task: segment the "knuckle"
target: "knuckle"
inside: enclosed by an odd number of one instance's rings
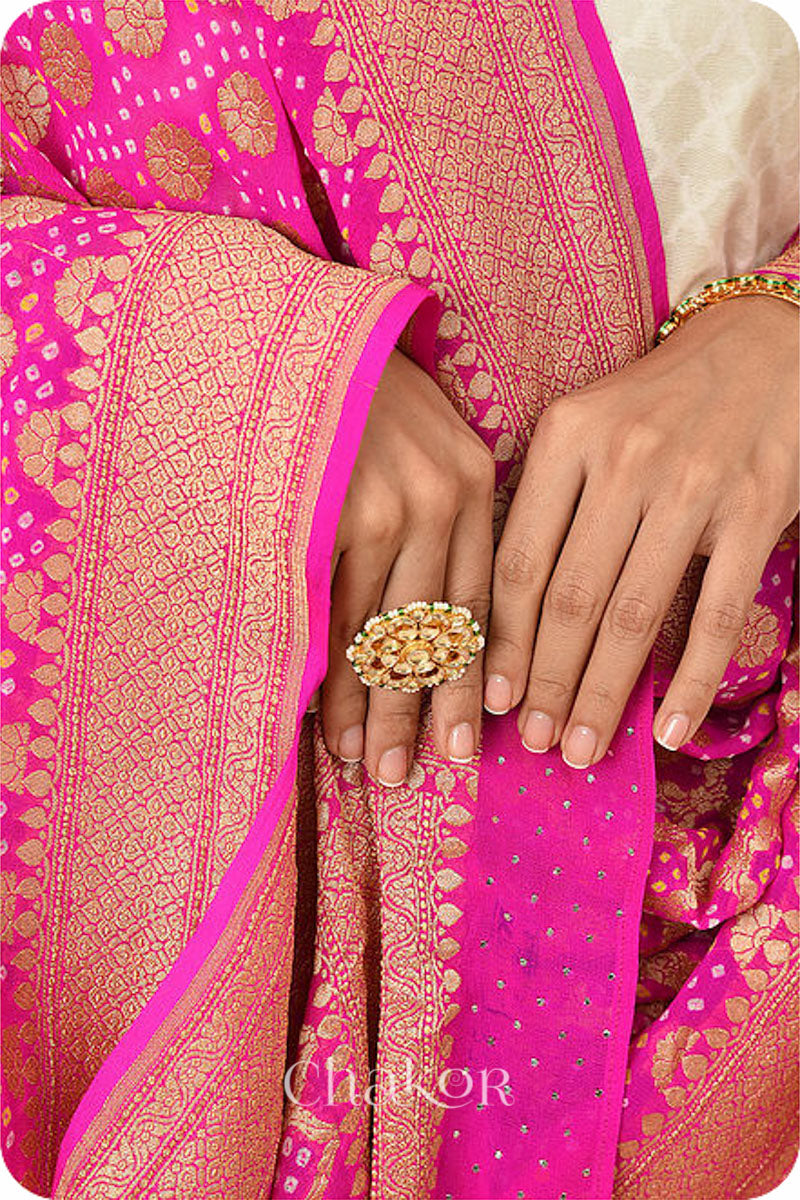
[[[541,413],[537,419],[534,433],[538,440],[555,438],[558,434],[561,422],[561,418],[557,414],[559,410],[564,408],[566,399],[562,398],[558,404],[551,402]]]
[[[418,720],[418,707],[409,707],[398,705],[370,719],[369,737],[373,743],[388,747],[413,743],[416,735]]]
[[[455,512],[458,508],[460,488],[454,475],[435,469],[434,463],[427,463],[417,471],[417,475],[415,491],[424,506],[433,505],[438,509]]]
[[[470,437],[466,442],[461,457],[465,481],[468,487],[490,494],[494,492],[496,473],[496,465],[492,454],[488,447],[478,437]]]
[[[770,480],[761,479],[753,472],[745,472],[738,479],[735,486],[722,503],[723,517],[728,523],[750,524],[755,520],[759,520],[771,510],[774,492]]]
[[[479,709],[480,705],[480,675],[469,669],[460,678],[443,683],[437,691],[437,699],[446,702],[448,709],[454,709],[461,713],[465,708],[475,707]]]
[[[715,694],[717,685],[713,679],[695,674],[689,674],[681,680],[681,686],[692,699],[691,707],[697,707],[705,710],[709,705]]]
[[[610,452],[615,465],[624,469],[629,468],[640,471],[642,463],[650,460],[659,454],[662,443],[662,436],[659,430],[648,421],[638,417],[633,417],[619,428],[611,439]]]
[[[681,509],[694,509],[701,505],[716,493],[719,481],[716,464],[704,459],[690,457],[681,463],[673,490],[673,505]]]
[[[485,633],[490,609],[491,599],[489,591],[485,589],[480,591],[474,591],[461,598],[456,598],[455,602],[468,608]]]
[[[600,713],[604,715],[617,711],[620,706],[620,699],[617,691],[602,680],[591,680],[583,684],[581,700],[595,713]]]
[[[425,507],[425,509],[414,514],[409,523],[409,527],[414,529],[417,535],[424,537],[428,540],[432,550],[437,544],[443,550],[447,547],[452,531],[455,518],[455,510],[451,503],[441,502]]]
[[[583,627],[589,625],[595,617],[599,606],[597,593],[580,578],[576,576],[556,576],[548,589],[545,598],[545,607],[547,614],[561,625],[572,627]]]
[[[415,503],[414,507],[425,515],[426,519],[438,517],[443,520],[452,518],[460,508],[461,496],[461,486],[458,479],[454,474],[437,470],[432,462],[418,468],[414,492]]]
[[[495,576],[504,584],[512,588],[533,588],[541,576],[540,560],[531,547],[521,540],[505,546],[501,543],[495,562]]]
[[[702,633],[713,640],[726,642],[731,641],[738,637],[744,625],[747,614],[742,604],[733,599],[729,599],[710,604],[705,604],[698,607],[697,617],[699,626]]]
[[[537,436],[557,439],[573,436],[581,419],[582,407],[579,401],[571,395],[565,395],[550,403],[538,419],[536,430]]]
[[[737,489],[740,507],[747,515],[751,515],[759,511],[764,502],[765,494],[769,495],[771,490],[769,478],[761,478],[757,472],[751,470],[745,472],[739,480]]]
[[[359,516],[359,526],[362,536],[371,544],[395,541],[400,535],[403,525],[403,517],[400,505],[393,499],[383,499],[380,503],[366,504],[362,507]]]
[[[494,672],[499,672],[508,676],[510,669],[514,675],[526,666],[530,658],[531,645],[524,646],[521,638],[516,638],[505,632],[490,625],[489,635],[487,641],[485,669],[487,674]]]
[[[527,696],[528,702],[535,707],[541,703],[548,702],[555,706],[559,706],[571,698],[573,691],[573,686],[564,679],[548,675],[532,674],[528,683]]]
[[[612,600],[609,607],[607,619],[607,628],[614,639],[623,642],[644,642],[654,635],[659,619],[659,611],[653,603],[640,592],[630,592]]]

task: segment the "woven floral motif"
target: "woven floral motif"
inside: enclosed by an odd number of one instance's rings
[[[149,58],[156,54],[160,48],[167,28],[164,0],[103,0],[106,24],[112,35],[124,51],[128,52],[139,58]]]
[[[207,190],[211,177],[211,157],[205,146],[186,129],[167,122],[160,122],[150,129],[145,140],[145,158],[149,172],[157,184],[171,196],[187,201],[198,201]]]
[[[0,68],[0,92],[2,96],[2,103],[7,113],[14,121],[22,134],[33,144],[40,142],[48,128],[51,112],[51,103],[46,85],[31,72],[27,66],[5,63]]]
[[[42,66],[48,78],[64,98],[85,107],[91,99],[93,90],[93,75],[90,61],[73,29],[62,22],[55,22],[44,31],[40,43],[40,51]]]
[[[259,157],[266,157],[275,149],[277,126],[273,109],[268,97],[256,78],[238,70],[228,78],[217,93],[217,104],[221,126],[240,151]]]

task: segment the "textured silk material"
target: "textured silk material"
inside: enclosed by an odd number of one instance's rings
[[[699,5],[680,0],[634,3],[629,0],[598,0],[597,6],[630,100],[659,214],[665,251],[670,302],[674,306],[709,280],[749,271],[753,265],[771,257],[777,244],[795,232],[800,201],[800,111],[798,45],[790,26],[769,6],[749,0],[704,0]]]
[[[68,1200],[512,1196],[522,1199],[756,1195],[784,1176],[794,1153],[796,890],[797,661],[790,651],[796,530],[777,545],[708,720],[678,756],[653,751],[650,722],[682,647],[699,571],[689,572],[605,761],[584,774],[520,749],[513,717],[487,719],[480,758],[457,766],[436,755],[426,709],[408,786],[384,790],[326,752],[317,718],[300,716],[324,673],[330,561],[336,522],[372,391],[396,341],[421,363],[495,455],[500,526],[538,416],[556,398],[647,353],[668,302],[659,222],[630,106],[593,5],[459,0],[398,6],[319,0],[263,0],[250,4],[109,0],[93,6],[43,5],[14,23],[4,49],[3,389],[6,407],[3,716],[5,987],[3,1149],[10,1168],[32,1190]],[[770,268],[791,272],[796,246]]]

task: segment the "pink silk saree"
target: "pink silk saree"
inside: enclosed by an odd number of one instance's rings
[[[630,110],[594,5],[556,0],[382,4],[369,0],[95,0],[52,0],[17,18],[3,45],[3,405],[3,1155],[12,1174],[34,1193],[74,1200],[320,1198],[715,1198],[760,1195],[784,1178],[796,1155],[797,653],[792,611],[797,529],[775,546],[738,649],[702,730],[678,755],[653,750],[651,716],[681,649],[702,566],[694,563],[605,761],[586,774],[520,748],[513,717],[487,717],[479,759],[459,766],[437,756],[424,721],[408,787],[384,790],[328,754],[307,703],[325,673],[330,559],[339,511],[374,387],[395,344],[423,365],[494,453],[501,523],[537,417],[550,402],[647,352],[668,304],[658,219]],[[766,267],[797,278],[796,242]]]

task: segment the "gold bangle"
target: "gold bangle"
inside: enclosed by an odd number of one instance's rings
[[[458,679],[483,647],[485,641],[479,625],[468,608],[444,602],[415,601],[370,618],[346,650],[346,655],[357,675],[365,685],[411,692]]]
[[[700,291],[681,302],[657,331],[655,343],[660,344],[673,332],[698,312],[714,303],[739,296],[768,294],[800,306],[800,286],[790,280],[758,274],[751,274],[720,279],[706,284]]]

